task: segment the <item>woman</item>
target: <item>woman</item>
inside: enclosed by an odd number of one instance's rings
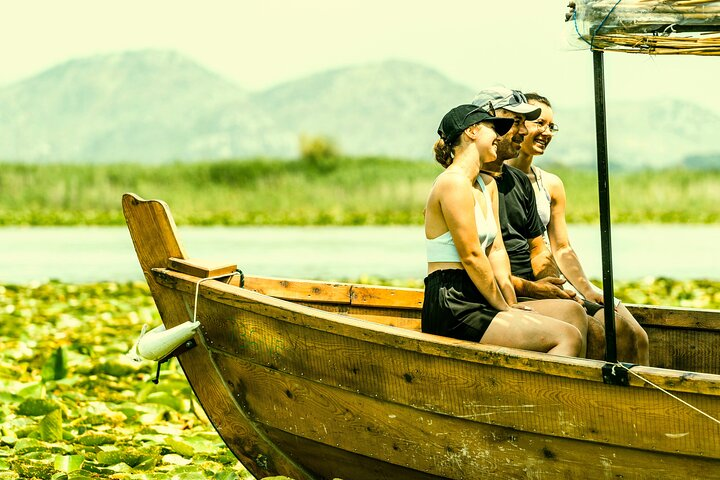
[[[573,287],[585,298],[585,305],[589,313],[604,326],[603,294],[589,281],[569,240],[565,216],[566,204],[566,196],[564,186],[560,178],[533,165],[533,158],[542,155],[558,131],[558,127],[553,121],[553,110],[548,99],[535,93],[526,94],[528,102],[541,108],[541,114],[536,120],[525,122],[528,133],[525,137],[518,157],[506,163],[525,172],[533,185],[539,215],[546,228],[546,239],[560,270]],[[617,346],[618,356],[621,360],[645,365],[649,364],[648,338],[646,333],[624,305],[616,301],[616,312]],[[604,348],[601,344],[599,348],[591,348],[593,358],[602,358]]]
[[[534,313],[528,308],[518,307],[510,278],[510,265],[498,229],[497,187],[489,176],[478,176],[483,163],[496,160],[499,136],[510,130],[514,120],[495,117],[493,113],[471,105],[460,105],[445,115],[438,130],[440,137],[434,147],[436,160],[446,169],[437,178],[429,194],[425,211],[425,227],[428,261],[428,275],[425,281],[425,294],[422,315],[422,331],[430,333],[483,343],[572,356],[584,355],[584,332],[569,323]],[[579,307],[576,321],[584,322],[584,312]]]

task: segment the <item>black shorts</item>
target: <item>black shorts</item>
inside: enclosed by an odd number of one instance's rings
[[[596,313],[604,308],[604,306],[600,304],[584,299],[583,300],[583,305],[586,310],[587,314],[590,316],[594,316]]]
[[[436,270],[425,278],[425,288],[422,315],[422,332],[450,337],[463,340],[480,341],[493,319],[500,312],[492,307],[477,289],[465,270],[459,269]]]

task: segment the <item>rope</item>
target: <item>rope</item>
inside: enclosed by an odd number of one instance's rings
[[[240,283],[241,289],[244,285],[244,275],[242,271],[238,269],[235,272],[216,276],[203,278],[199,280],[196,284],[194,300],[194,307],[192,323],[197,323],[197,308],[199,293],[200,284],[206,281],[211,280],[215,280],[221,278],[237,275],[240,275]]]
[[[623,368],[633,375],[669,396],[681,403],[701,414],[713,421],[720,424],[720,420],[714,417],[692,405],[682,399],[671,393],[647,379],[634,372],[629,368],[618,361],[614,366],[618,366]]]

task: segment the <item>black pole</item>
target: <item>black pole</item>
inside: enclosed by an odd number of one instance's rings
[[[614,307],[614,294],[612,260],[610,207],[606,118],[605,101],[604,70],[604,60],[602,51],[593,51],[596,135],[600,224],[602,260],[604,308],[606,349],[605,360],[614,364],[617,360],[616,337]]]

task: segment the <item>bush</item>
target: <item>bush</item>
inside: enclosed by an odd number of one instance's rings
[[[303,135],[300,136],[300,160],[311,167],[320,172],[330,172],[338,168],[340,152],[335,142],[331,139],[326,137],[321,136]]]

